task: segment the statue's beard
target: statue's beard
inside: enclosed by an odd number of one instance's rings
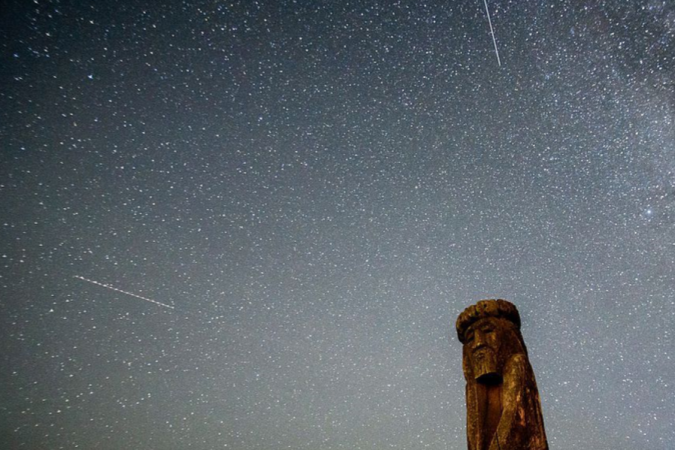
[[[487,384],[495,384],[501,381],[502,377],[498,362],[497,355],[491,348],[485,347],[477,350],[472,354],[472,362],[473,374],[476,381]]]

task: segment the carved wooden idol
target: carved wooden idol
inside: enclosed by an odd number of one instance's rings
[[[463,369],[466,380],[467,432],[469,450],[548,450],[538,392],[533,371],[529,362],[525,345],[521,334],[519,313],[513,304],[504,300],[484,300],[467,308],[459,315],[456,325],[459,339],[463,345]]]

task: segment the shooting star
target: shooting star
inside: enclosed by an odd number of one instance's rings
[[[96,285],[137,298],[163,307],[171,309],[175,309],[175,307],[167,304],[162,303],[158,301],[148,298],[129,292],[125,291],[109,285],[92,280],[86,278],[78,275],[73,277]]]
[[[493,42],[498,64],[501,68],[501,63],[499,55],[494,31],[491,20],[490,13],[488,7],[487,0],[484,0],[485,7],[488,20],[491,32]]]

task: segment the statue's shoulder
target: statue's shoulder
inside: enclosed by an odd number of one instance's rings
[[[523,353],[516,353],[512,355],[511,355],[506,362],[506,367],[513,366],[521,366],[529,364],[527,356]]]
[[[528,359],[526,355],[522,353],[516,353],[509,357],[505,363],[504,372],[507,376],[521,378],[527,374],[531,369],[529,369],[529,363]]]

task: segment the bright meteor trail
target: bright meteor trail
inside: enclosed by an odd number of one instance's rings
[[[491,32],[493,42],[498,64],[501,68],[501,63],[499,55],[495,36],[494,31],[492,24],[489,10],[487,2],[487,0],[484,0],[485,7],[488,20]]]
[[[97,285],[108,289],[128,295],[133,297],[138,298],[157,305],[171,309],[175,309],[175,307],[170,305],[165,304],[155,300],[148,298],[129,292],[119,289],[115,287],[79,276],[75,275],[74,278],[75,278]]]

